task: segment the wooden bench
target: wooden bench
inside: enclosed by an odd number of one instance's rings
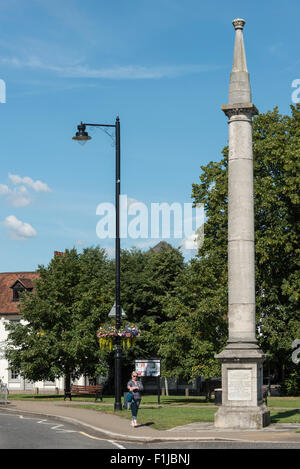
[[[99,397],[100,398],[102,402],[103,398],[102,394],[103,386],[101,385],[90,385],[86,386],[80,385],[75,385],[71,384],[71,389],[69,392],[65,390],[64,395],[64,400],[66,400],[67,396],[71,401],[72,399],[72,394],[95,394],[95,403]]]

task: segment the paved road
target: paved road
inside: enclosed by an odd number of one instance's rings
[[[58,420],[25,415],[0,412],[0,449],[122,449],[125,447],[120,443],[111,441],[104,435],[99,434],[95,437],[86,432],[86,429],[67,423]]]

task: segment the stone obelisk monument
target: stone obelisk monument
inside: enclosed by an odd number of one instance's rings
[[[230,79],[228,105],[223,105],[222,109],[228,118],[229,130],[228,193],[228,309],[229,337],[225,348],[217,357],[222,364],[222,404],[215,416],[215,426],[221,428],[262,428],[270,423],[270,414],[263,402],[262,389],[263,369],[262,365],[264,358],[262,351],[258,348],[256,337],[255,302],[255,263],[254,240],[254,208],[252,130],[252,117],[259,113],[252,102],[249,75],[247,68],[243,36],[244,20],[239,18],[232,21],[236,32],[233,63]]]

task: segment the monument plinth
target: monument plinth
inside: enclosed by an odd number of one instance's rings
[[[249,75],[247,68],[243,36],[243,28],[246,22],[242,19],[236,19],[232,22],[236,31],[233,64],[230,79],[228,105],[223,105],[222,109],[228,118],[229,130],[228,189],[228,315],[229,335],[227,345],[221,353],[216,356],[222,364],[222,404],[215,416],[215,426],[221,428],[241,428],[257,429],[266,426],[270,423],[270,414],[263,402],[262,388],[263,382],[263,363],[265,356],[258,347],[256,337],[255,302],[255,261],[254,238],[254,203],[253,180],[252,117],[259,112],[252,102]]]

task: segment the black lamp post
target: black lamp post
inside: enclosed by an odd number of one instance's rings
[[[86,130],[86,126],[101,127],[111,127],[115,128],[115,139],[116,161],[115,201],[116,203],[116,225],[115,248],[115,262],[116,266],[115,275],[115,294],[116,316],[116,326],[117,332],[120,328],[121,324],[120,285],[120,122],[119,117],[117,117],[115,123],[110,125],[104,124],[91,124],[82,122],[77,126],[78,130],[72,139],[84,144],[86,141],[91,139]],[[114,409],[115,411],[122,410],[121,395],[121,341],[120,336],[116,335],[115,354],[115,400]]]

